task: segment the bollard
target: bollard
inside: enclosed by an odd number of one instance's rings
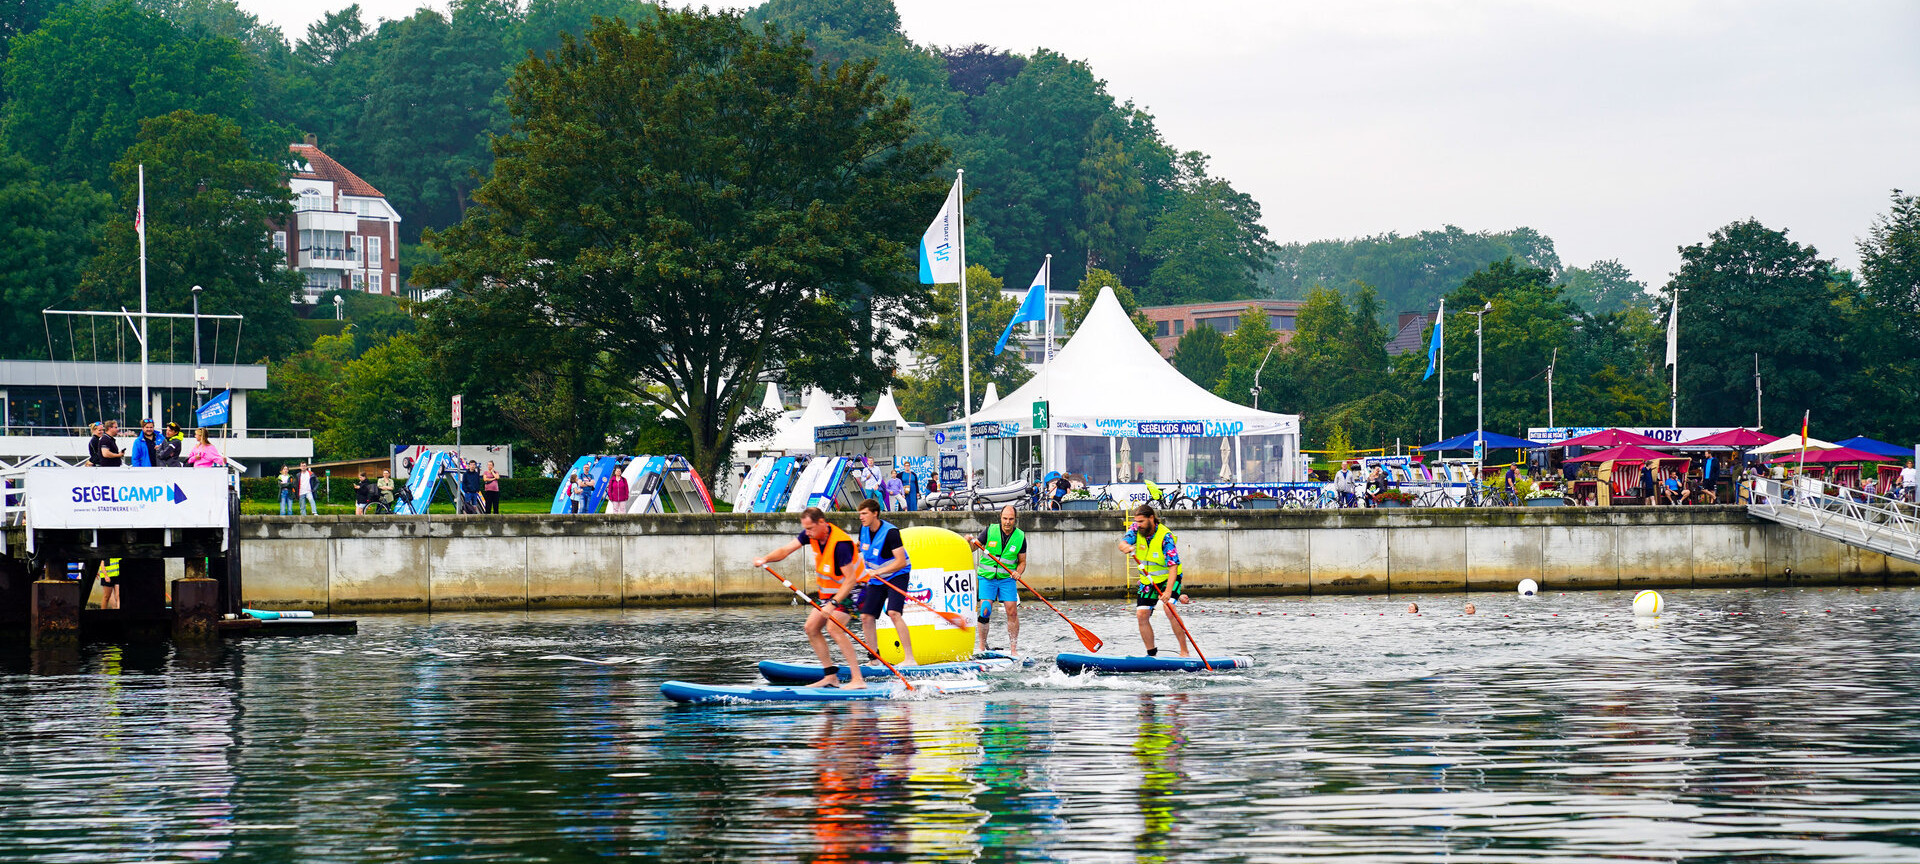
[[[63,579],[44,579],[33,583],[31,593],[31,645],[36,648],[77,646],[80,639],[80,612],[83,599],[80,594],[80,582]]]
[[[176,641],[197,642],[210,642],[218,639],[218,582],[206,577],[206,558],[190,557],[185,560],[186,577],[172,582],[173,637]]]

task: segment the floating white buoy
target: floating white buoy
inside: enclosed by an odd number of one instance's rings
[[[1658,592],[1653,590],[1643,590],[1636,595],[1633,602],[1633,608],[1636,616],[1647,617],[1658,617],[1663,607],[1663,601]]]
[[[1522,596],[1532,596],[1536,595],[1538,588],[1537,583],[1531,579],[1522,579],[1518,585],[1518,593]]]

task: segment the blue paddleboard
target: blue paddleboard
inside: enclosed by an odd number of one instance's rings
[[[1136,673],[1174,671],[1209,671],[1198,657],[1184,657],[1110,656],[1076,653],[1062,653],[1056,656],[1057,667],[1067,674],[1077,674],[1084,671],[1094,671],[1116,673]],[[1208,657],[1212,671],[1246,668],[1253,665],[1252,659],[1244,656]]]
[[[897,682],[889,684],[872,684],[862,689],[766,685],[730,686],[707,685],[668,680],[661,685],[661,695],[672,701],[684,703],[721,702],[748,703],[791,702],[841,702],[890,700],[894,699],[985,692],[989,685],[976,681],[925,682],[916,685],[912,691]]]
[[[969,660],[895,667],[904,675],[911,678],[923,678],[961,674],[999,671],[1032,665],[1032,658],[1019,658],[993,652]],[[765,660],[758,664],[759,671],[768,681],[777,685],[810,684],[823,677],[823,667],[812,663]],[[871,681],[892,680],[892,673],[883,665],[861,665],[862,675]],[[843,665],[835,667],[841,681],[850,679],[849,668]]]
[[[784,504],[790,482],[793,478],[795,459],[791,457],[780,457],[774,464],[768,475],[766,482],[753,508],[753,512],[760,513],[776,512]]]

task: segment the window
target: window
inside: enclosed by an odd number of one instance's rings
[[[388,277],[388,289],[387,293],[390,295],[397,294],[397,275],[390,274]]]
[[[351,273],[351,286],[353,290],[359,291],[364,290],[364,278],[362,274],[358,272]]]
[[[1239,315],[1196,318],[1195,325],[1208,327],[1223,334],[1231,334],[1236,330],[1239,322]]]
[[[287,234],[283,231],[273,232],[273,242],[274,248],[280,252],[284,257],[286,253]]]
[[[1186,328],[1186,323],[1184,319],[1174,321],[1174,336],[1184,335]]]
[[[351,255],[350,259],[356,263],[364,263],[362,244],[362,237],[358,235],[352,235],[348,238],[351,251]]]
[[[1285,315],[1269,314],[1269,325],[1275,330],[1286,331],[1290,331],[1294,329],[1295,321],[1294,317],[1290,315]]]
[[[1168,321],[1162,320],[1156,322],[1155,329],[1155,335],[1158,337],[1165,337],[1169,335],[1170,331]]]
[[[366,241],[366,254],[369,268],[378,269],[383,268],[382,245],[382,238],[375,236],[367,236]]]

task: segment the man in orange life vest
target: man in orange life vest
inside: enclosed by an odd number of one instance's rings
[[[818,687],[839,685],[837,670],[831,660],[825,633],[830,615],[840,626],[831,628],[832,636],[851,671],[846,687],[856,689],[865,687],[859,658],[845,628],[859,608],[854,592],[861,580],[864,562],[852,538],[827,520],[824,511],[810,507],[800,514],[801,534],[772,553],[753,562],[756,568],[783,560],[806,545],[813,550],[820,605],[809,613],[804,630],[822,667],[824,677],[810,686]]]

